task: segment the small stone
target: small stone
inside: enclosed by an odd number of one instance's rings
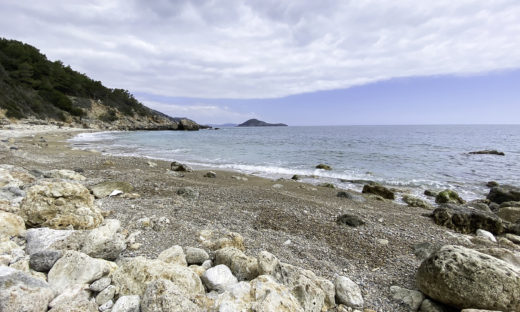
[[[339,303],[343,304],[349,307],[356,308],[363,308],[364,302],[359,286],[347,277],[343,276],[337,275],[334,280],[334,284],[336,293],[336,297]]]
[[[29,262],[30,268],[36,271],[41,272],[48,272],[58,260],[62,257],[63,253],[61,251],[51,250],[44,250],[35,253],[30,256],[30,260]]]
[[[234,284],[239,283],[237,279],[232,273],[230,269],[226,265],[220,264],[205,271],[202,276],[202,280],[204,284],[209,290],[224,291],[226,287]]]
[[[223,264],[230,268],[234,275],[240,280],[251,280],[258,276],[258,263],[255,257],[248,256],[238,249],[232,247],[228,247],[217,250],[215,254],[215,264]]]
[[[111,278],[107,277],[103,277],[103,278],[97,280],[91,284],[90,283],[89,289],[95,292],[101,292],[111,284]]]
[[[187,247],[185,248],[186,262],[189,264],[203,264],[206,260],[210,259],[208,254],[205,250],[198,248],[191,247]]]
[[[210,171],[206,173],[205,172],[204,177],[209,178],[216,178],[217,176],[215,172],[211,171]]]
[[[170,168],[172,171],[183,172],[191,172],[193,171],[192,168],[187,165],[175,161],[170,164]]]
[[[140,310],[140,297],[137,295],[131,295],[129,296],[120,296],[119,298],[114,305],[111,312],[139,312]]]
[[[258,256],[257,258],[258,266],[258,271],[259,275],[273,275],[279,263],[279,260],[272,254],[266,251],[261,251]]]
[[[332,167],[328,165],[324,164],[318,164],[316,167],[316,169],[328,170],[332,170]]]
[[[301,177],[300,176],[295,174],[296,175],[293,175],[291,179],[296,181],[301,180]]]
[[[107,181],[89,187],[89,188],[93,195],[97,198],[103,198],[109,196],[116,190],[125,193],[130,193],[134,191],[134,187],[130,183],[121,181]]]
[[[109,285],[109,286],[100,292],[96,297],[96,302],[98,305],[102,305],[107,302],[113,299],[116,292],[116,287],[112,285]]]
[[[354,194],[344,191],[340,191],[337,193],[337,197],[350,199],[350,200],[361,203],[365,202],[366,200],[363,196]]]
[[[212,262],[211,260],[207,260],[202,263],[202,267],[206,269],[206,270],[212,267]]]
[[[491,233],[487,231],[480,229],[479,228],[476,232],[477,237],[481,237],[486,239],[492,242],[496,243],[497,241],[494,235]]]
[[[147,165],[152,168],[157,167],[157,163],[151,161],[147,161]]]
[[[344,214],[339,216],[338,216],[336,220],[336,223],[340,225],[347,225],[353,227],[357,227],[365,224],[365,222],[359,217],[355,215],[348,214]]]
[[[177,194],[186,198],[189,198],[194,199],[199,197],[199,192],[193,188],[191,187],[182,187],[177,190]]]
[[[389,244],[389,241],[386,239],[379,239],[377,240],[378,244],[379,244],[383,246],[385,246]]]
[[[282,184],[275,184],[271,186],[273,187],[271,188],[280,189],[284,187]]]
[[[108,301],[99,307],[99,311],[101,312],[105,312],[110,310],[114,305],[114,302],[111,300]]]
[[[136,221],[137,226],[139,226],[141,228],[149,228],[153,226],[151,219],[148,217],[144,217],[139,219]]]
[[[175,245],[165,250],[159,254],[158,259],[164,262],[169,263],[176,264],[184,266],[187,266],[187,262],[182,248],[181,246]]]
[[[397,286],[391,286],[390,291],[392,294],[393,299],[400,301],[406,305],[412,311],[417,311],[419,308],[425,297],[421,292],[414,290],[410,290]]]

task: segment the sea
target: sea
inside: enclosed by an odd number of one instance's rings
[[[137,156],[186,163],[198,169],[219,169],[255,175],[275,180],[282,178],[288,179],[296,174],[302,176],[301,182],[315,184],[332,183],[338,188],[360,191],[366,182],[374,181],[390,187],[401,189],[405,192],[429,200],[423,193],[427,189],[435,190],[452,189],[457,191],[466,201],[485,197],[489,191],[485,184],[489,181],[520,186],[520,125],[393,125],[389,126],[347,126],[227,127],[216,130],[186,131],[126,131],[83,133],[71,139],[70,143],[74,148],[100,151],[106,154],[121,156]],[[488,155],[473,155],[468,152],[487,149],[503,151],[506,156]],[[319,163],[330,165],[332,170],[315,169]]]

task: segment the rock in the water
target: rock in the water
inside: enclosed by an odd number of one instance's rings
[[[119,298],[114,305],[111,312],[139,312],[140,310],[140,297],[137,295],[130,295],[128,296],[120,296]]]
[[[332,170],[332,167],[328,165],[324,164],[318,164],[316,167],[316,169],[328,170]]]
[[[490,181],[486,183],[486,186],[490,188],[499,186],[499,183],[495,181]]]
[[[46,282],[40,279],[35,278],[23,272],[7,267],[0,266],[0,311],[10,312],[11,311],[38,312],[42,312],[47,311],[48,303],[54,298],[54,294],[52,290]]]
[[[431,209],[432,207],[429,203],[424,200],[408,195],[404,195],[402,198],[405,203],[409,205],[408,206],[412,207],[416,207],[428,209]]]
[[[93,195],[97,198],[103,198],[109,196],[114,190],[118,190],[124,193],[129,193],[133,192],[134,188],[131,184],[127,182],[115,181],[107,181],[89,187],[89,188]]]
[[[355,215],[348,214],[345,214],[338,216],[336,220],[336,223],[342,225],[340,224],[347,225],[353,227],[357,227],[365,224],[365,222],[359,217]]]
[[[187,298],[185,296],[178,286],[168,280],[163,279],[159,279],[149,283],[143,296],[141,303],[141,312],[156,312],[160,311],[177,312],[203,312],[199,307]]]
[[[350,200],[361,203],[365,202],[366,200],[363,196],[354,194],[344,191],[340,191],[337,193],[337,197],[350,199]]]
[[[487,197],[491,202],[494,202],[500,204],[504,202],[513,201],[520,201],[520,188],[508,185],[501,185],[503,186],[492,187]]]
[[[100,292],[107,288],[111,283],[111,279],[108,277],[104,277],[102,278],[97,280],[91,284],[90,283],[89,289],[95,292]]]
[[[24,220],[19,216],[8,212],[0,211],[0,235],[13,236],[19,236],[24,234],[26,230]]]
[[[334,280],[335,291],[338,302],[352,308],[363,308],[364,302],[359,286],[347,277],[337,275]]]
[[[421,305],[425,297],[421,292],[415,290],[411,290],[407,289],[397,286],[391,286],[390,291],[394,299],[399,301],[406,305],[411,311],[417,311]]]
[[[433,218],[435,223],[439,225],[445,226],[456,231],[467,234],[476,232],[479,229],[483,229],[497,235],[501,234],[505,232],[505,227],[501,219],[497,217],[493,214],[471,209],[464,209],[440,207],[433,211]]]
[[[424,195],[432,197],[436,197],[437,196],[439,192],[432,190],[431,190],[428,189],[424,191]]]
[[[62,169],[60,170],[52,170],[45,173],[45,177],[53,178],[70,180],[75,181],[83,181],[87,179],[82,175],[72,170],[68,170]]]
[[[94,198],[90,194],[87,188],[76,182],[49,182],[43,181],[27,189],[27,194],[21,204],[21,215],[28,226],[35,227],[50,227],[56,229],[66,228],[71,226],[75,229],[91,229],[96,227],[104,220],[100,210],[94,204]]]
[[[205,250],[198,248],[190,247],[186,247],[185,250],[185,258],[188,265],[194,264],[198,264],[199,265],[205,263],[203,262],[209,259],[209,255],[208,254]]]
[[[121,227],[120,225],[120,221],[115,219],[106,219],[103,224],[103,225],[98,228],[91,230],[86,237],[82,251],[92,257],[105,259],[108,260],[113,260],[117,259],[122,251],[126,249],[125,237],[119,233]]]
[[[505,154],[506,153],[495,150],[482,150],[478,151],[474,151],[467,153],[470,154],[483,154],[492,155],[505,156]]]
[[[238,283],[237,278],[233,275],[231,271],[226,265],[220,264],[205,271],[202,276],[202,280],[204,284],[209,290],[224,291],[227,287],[232,285]]]
[[[416,277],[418,287],[425,294],[435,300],[461,309],[468,308],[476,308],[493,310],[514,311],[520,310],[520,274],[517,268],[506,262],[474,250],[459,246],[446,245],[434,253],[420,265]]]
[[[365,193],[378,195],[386,199],[394,200],[395,198],[395,193],[387,188],[383,186],[376,184],[372,185],[366,184],[363,188],[362,193]]]
[[[44,250],[32,254],[30,257],[30,263],[29,261],[30,268],[36,271],[41,272],[48,272],[53,266],[56,262],[58,260],[62,257],[63,253],[61,251],[53,250]]]
[[[158,259],[162,261],[167,263],[176,264],[184,266],[187,266],[187,263],[185,255],[181,246],[175,245],[163,251],[159,254]]]
[[[191,187],[182,187],[177,190],[177,194],[186,198],[189,198],[194,199],[199,197],[199,191]]]
[[[215,172],[211,171],[207,172],[205,175],[204,173],[204,177],[211,178],[216,178],[217,176]]]
[[[301,180],[301,177],[300,176],[295,174],[295,175],[292,176],[291,179],[296,181]]]
[[[170,168],[172,171],[185,172],[191,172],[192,170],[192,168],[187,165],[175,161],[171,163]]]
[[[494,235],[491,233],[487,231],[480,229],[479,228],[476,232],[477,237],[481,237],[490,241],[496,243],[497,241]]]
[[[258,263],[255,257],[248,256],[241,251],[235,248],[231,247],[228,247],[217,250],[215,254],[215,264],[223,264],[230,268],[234,275],[240,280],[251,280],[258,276]]]
[[[112,275],[112,282],[118,289],[119,295],[143,295],[148,284],[152,281],[160,278],[170,280],[180,288],[186,296],[193,296],[204,293],[204,288],[200,279],[196,273],[186,267],[175,264],[171,264],[158,260],[151,260],[141,257],[126,259],[121,263],[119,267]]]
[[[104,260],[91,258],[85,254],[75,251],[66,251],[62,257],[57,261],[49,272],[48,277],[48,281],[52,289],[59,293],[61,293],[69,287],[76,284],[88,284],[96,280],[109,273],[112,267],[109,262]]]
[[[464,204],[465,202],[459,195],[458,193],[452,190],[447,189],[443,191],[439,192],[435,198],[435,202],[439,204],[447,203],[458,204]]]
[[[516,223],[520,223],[520,207],[503,207],[505,208],[500,208],[497,213],[497,214],[500,218],[509,222]]]

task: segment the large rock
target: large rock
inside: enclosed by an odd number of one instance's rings
[[[76,236],[76,231],[70,230],[55,230],[48,228],[35,228],[27,230],[26,237],[27,244],[26,245],[26,250],[27,254],[31,255],[35,253],[49,249],[58,249],[57,246],[64,246],[69,245],[68,242],[75,241],[74,236]],[[76,246],[79,248],[80,246]]]
[[[276,280],[287,287],[298,301],[301,307],[306,311],[317,311],[327,310],[335,307],[335,291],[334,284],[327,280],[316,276],[312,271],[306,270],[286,263],[280,262],[277,267],[274,274]]]
[[[258,276],[258,263],[256,258],[246,255],[241,251],[235,248],[231,247],[228,247],[217,250],[215,254],[215,264],[223,264],[230,268],[234,275],[240,280],[251,280]]]
[[[490,232],[496,235],[504,233],[506,228],[502,220],[495,215],[494,214],[472,209],[440,207],[433,211],[433,218],[435,223],[439,225],[445,226],[456,231],[467,234],[476,232],[479,228]]]
[[[520,207],[503,207],[505,208],[500,208],[497,213],[498,216],[504,220],[514,223],[520,223]]]
[[[109,196],[114,190],[118,190],[124,193],[129,193],[133,192],[134,188],[131,184],[127,182],[115,181],[107,181],[91,186],[89,188],[93,195],[97,198],[103,198]]]
[[[182,248],[181,246],[175,245],[163,251],[159,254],[158,259],[167,263],[176,264],[183,266],[187,265],[186,257]]]
[[[48,277],[48,281],[51,287],[59,294],[71,286],[78,284],[88,284],[99,279],[110,272],[113,267],[109,262],[101,259],[94,259],[83,253],[75,251],[66,251],[62,257],[57,261],[49,272]]]
[[[86,237],[83,246],[82,251],[92,257],[101,258],[108,260],[113,260],[117,259],[122,251],[126,249],[126,244],[124,235],[120,234],[119,232],[121,228],[120,221],[113,219],[106,219],[103,224],[103,225],[98,228],[91,230]]]
[[[502,186],[492,187],[487,197],[491,202],[494,202],[500,204],[504,202],[513,201],[520,201],[520,188],[518,187],[507,185],[500,185]]]
[[[97,306],[94,302],[90,300],[91,293],[88,288],[88,285],[84,284],[78,284],[70,287],[60,294],[49,303],[49,307],[51,308],[50,312],[73,312],[77,311],[88,312],[97,312]]]
[[[459,246],[446,245],[435,252],[420,265],[416,277],[418,287],[425,294],[433,299],[460,309],[469,308],[509,311],[520,311],[520,271],[509,263],[474,250]]]
[[[35,182],[35,177],[26,170],[25,169],[5,164],[0,164],[0,188],[16,187],[19,188],[31,183]]]
[[[44,181],[29,188],[26,196],[21,204],[21,215],[24,219],[27,225],[34,227],[50,227],[56,229],[66,228],[71,226],[75,229],[91,229],[96,227],[104,220],[100,210],[94,204],[94,198],[90,194],[87,188],[76,182],[48,182]]]
[[[113,284],[117,287],[119,295],[143,295],[148,284],[153,281],[159,279],[164,279],[169,280],[176,284],[183,293],[189,297],[204,293],[204,288],[200,279],[197,274],[190,269],[186,267],[175,264],[166,263],[160,260],[150,260],[143,257],[138,257],[124,260],[118,269],[112,275]]]
[[[205,271],[202,276],[202,280],[204,284],[209,290],[224,291],[229,286],[238,283],[237,278],[233,275],[231,271],[226,265],[221,264],[213,267]]]
[[[23,219],[17,215],[8,212],[0,211],[0,235],[13,236],[19,236],[24,234],[26,229],[25,224]]]
[[[464,204],[465,202],[459,195],[458,193],[452,190],[447,189],[443,191],[442,191],[436,195],[435,200],[436,203],[441,204],[449,203],[454,204]]]
[[[168,280],[163,279],[159,279],[149,283],[143,296],[141,303],[141,312],[154,312],[158,311],[179,312],[203,312],[199,307],[187,298],[177,285]]]
[[[47,311],[48,304],[54,298],[54,293],[46,282],[31,276],[23,272],[7,267],[0,266],[0,311],[4,312],[13,311],[36,312],[43,312]]]
[[[349,307],[356,308],[363,308],[364,302],[359,286],[347,277],[338,275],[334,280],[335,292],[338,303],[343,304]]]
[[[395,193],[387,188],[378,184],[372,184],[374,185],[365,184],[363,188],[362,193],[366,193],[378,195],[386,199],[394,200],[395,198]]]

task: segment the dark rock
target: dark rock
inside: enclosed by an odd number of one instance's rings
[[[395,198],[395,193],[381,185],[364,185],[362,192],[362,193],[366,193],[378,195],[386,199],[394,200]]]
[[[366,201],[366,200],[363,196],[354,194],[344,191],[340,191],[337,193],[337,197],[350,199],[351,200],[361,203]]]
[[[504,202],[513,201],[520,201],[520,188],[508,185],[505,185],[501,186],[493,187],[490,191],[487,197],[491,202],[494,202],[500,204]]]
[[[472,201],[467,203],[463,205],[465,207],[474,209],[482,211],[491,213],[492,211],[489,207],[489,205],[485,202],[488,200],[474,200]]]
[[[192,168],[184,164],[175,161],[173,162],[172,162],[170,166],[172,171],[185,172],[191,172],[192,170]]]
[[[340,225],[342,224],[347,225],[353,227],[357,227],[365,224],[365,222],[359,217],[355,215],[345,214],[338,216],[336,220],[336,223]]]
[[[202,127],[195,122],[189,119],[183,118],[184,119],[180,119],[178,123],[178,130],[181,130],[196,131],[198,130]]]
[[[460,204],[464,204],[465,202],[458,194],[458,193],[452,190],[447,189],[437,194],[435,201],[435,202],[439,204],[447,203]]]
[[[490,181],[486,183],[486,186],[490,188],[499,186],[499,184],[495,181]]]
[[[492,212],[497,212],[499,210],[500,206],[499,204],[491,202],[488,206]]]
[[[439,193],[433,190],[428,190],[428,189],[424,191],[424,195],[432,197],[436,197],[438,194]]]
[[[505,156],[505,154],[504,152],[500,152],[496,150],[479,150],[481,151],[477,151],[469,152],[469,154],[483,154],[494,155]]]
[[[472,209],[440,207],[434,210],[432,215],[435,223],[439,225],[445,226],[453,230],[466,234],[473,233],[478,229],[482,229],[490,232],[496,235],[502,234],[506,231],[506,227],[501,219],[494,214]]]
[[[509,207],[520,207],[520,201],[507,201],[509,202],[504,202],[499,205],[500,208]]]
[[[199,192],[196,190],[190,187],[182,187],[177,190],[177,194],[184,197],[189,198],[198,198],[199,196]]]
[[[250,119],[243,123],[238,125],[238,127],[262,127],[281,126],[287,126],[286,124],[280,123],[274,123],[276,124],[269,123],[255,119]]]
[[[212,171],[207,172],[205,175],[204,173],[204,177],[211,178],[216,178],[216,173]]]
[[[82,168],[75,168],[72,170],[78,173],[84,173],[84,169]]]
[[[298,175],[293,175],[291,179],[297,181],[301,179],[302,178]]]
[[[30,268],[36,271],[41,272],[48,272],[53,266],[55,262],[61,258],[63,254],[61,251],[53,250],[44,250],[32,254],[30,257],[29,264]]]
[[[332,170],[332,167],[328,165],[324,164],[319,164],[314,168],[319,169],[328,170]]]

